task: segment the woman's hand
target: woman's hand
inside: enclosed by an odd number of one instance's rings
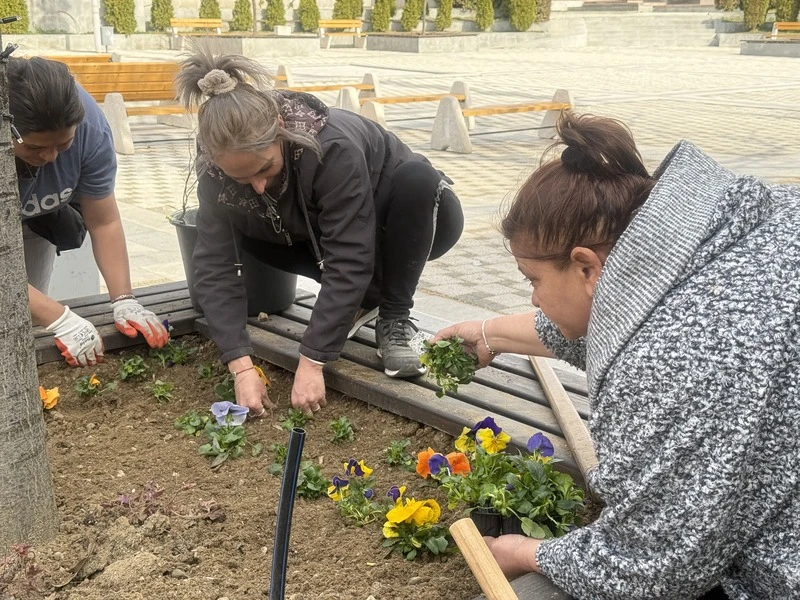
[[[243,356],[228,363],[229,372],[236,374],[234,378],[234,388],[236,403],[241,406],[249,408],[249,417],[262,417],[267,409],[271,410],[274,406],[269,398],[266,386],[259,373],[255,369],[250,356]]]
[[[321,407],[326,405],[326,391],[322,369],[323,365],[318,364],[301,355],[295,376],[291,396],[292,407],[300,409],[305,413],[311,415],[315,412],[319,411]]]
[[[513,535],[502,535],[496,538],[488,537],[483,538],[501,569],[509,580],[533,571],[540,572],[536,560],[536,553],[541,540],[531,538],[521,535],[511,534]]]
[[[437,332],[435,336],[430,340],[431,344],[437,341],[448,339],[457,336],[463,340],[462,345],[467,352],[477,357],[480,368],[486,367],[496,355],[490,353],[484,342],[481,329],[482,321],[475,320],[463,322],[452,325]]]

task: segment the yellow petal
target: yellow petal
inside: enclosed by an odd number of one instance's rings
[[[98,386],[102,383],[100,381],[96,376],[96,374],[94,374],[90,377],[89,382],[89,384],[93,386]]]
[[[404,504],[398,502],[395,507],[386,513],[386,519],[393,523],[400,523],[405,522],[412,517],[417,510],[424,504],[413,499],[406,499]]]
[[[372,473],[373,471],[374,470],[366,466],[363,460],[362,460],[358,463],[364,473],[363,477],[369,477]]]
[[[388,521],[383,524],[383,537],[389,539],[387,538],[392,538],[399,537],[399,534],[397,530],[397,524]]]
[[[465,426],[460,436],[456,439],[455,444],[455,448],[459,451],[466,454],[469,453],[474,453],[476,447],[475,440],[471,438],[467,435],[470,429]]]
[[[60,395],[58,387],[51,388],[46,390],[42,387],[40,387],[40,398],[42,398],[44,409],[49,410],[56,406]],[[44,392],[44,395],[41,394]]]

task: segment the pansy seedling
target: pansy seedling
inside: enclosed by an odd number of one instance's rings
[[[439,453],[434,453],[428,460],[428,467],[430,474],[434,476],[451,474],[452,469],[446,457]]]

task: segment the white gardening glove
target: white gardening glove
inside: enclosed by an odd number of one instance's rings
[[[67,305],[62,316],[46,328],[46,331],[53,333],[55,338],[55,343],[68,363],[74,367],[92,365],[102,362],[104,350],[102,338],[92,323],[72,312]]]
[[[135,299],[127,298],[112,303],[114,317],[116,328],[125,335],[132,338],[136,337],[140,332],[150,347],[162,348],[169,340],[169,334],[157,315],[151,311],[146,309]]]

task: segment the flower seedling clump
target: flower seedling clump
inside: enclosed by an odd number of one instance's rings
[[[211,419],[206,415],[200,415],[196,410],[191,410],[174,421],[174,427],[179,430],[188,435],[197,436],[203,431]]]
[[[40,385],[39,390],[39,394],[45,410],[49,410],[55,407],[57,403],[60,396],[58,387],[51,388],[47,389]]]
[[[405,470],[414,471],[416,462],[414,458],[408,450],[411,443],[409,440],[393,440],[390,444],[384,451],[385,462],[390,466],[400,467]]]
[[[74,388],[80,397],[84,398],[93,396],[116,389],[117,385],[116,381],[109,382],[104,387],[99,379],[94,373],[91,376],[85,375],[78,378],[75,382]]]
[[[441,512],[440,506],[434,499],[418,500],[404,497],[405,487],[394,486],[387,495],[394,505],[386,512],[382,532],[384,539],[383,546],[400,553],[409,561],[423,554],[442,555],[452,547],[448,540],[448,529],[439,523]]]
[[[348,463],[344,463],[344,476],[333,476],[332,482],[327,491],[329,497],[335,502],[340,513],[347,520],[361,526],[375,521],[385,513],[386,509],[383,505],[376,501],[374,488],[375,482],[372,474],[374,470],[365,465],[363,460],[350,459]]]
[[[235,401],[234,378],[230,375],[225,375],[221,382],[217,383],[214,388],[215,395],[221,402],[231,402]]]
[[[319,465],[309,461],[305,461],[301,464],[297,484],[296,493],[298,497],[309,499],[315,499],[324,496],[329,486],[329,482],[324,476]]]
[[[149,388],[156,401],[161,404],[170,402],[173,398],[172,394],[174,387],[172,383],[156,380]]]
[[[280,424],[283,429],[290,431],[295,428],[302,428],[311,421],[313,417],[305,413],[299,409],[292,408],[288,410],[288,415],[280,420]]]
[[[198,349],[189,345],[185,342],[177,343],[171,340],[163,347],[150,349],[150,356],[158,362],[164,368],[180,365],[187,364],[193,356],[197,353]]]
[[[448,392],[456,393],[460,384],[467,384],[472,381],[478,364],[477,358],[467,353],[462,344],[463,340],[457,336],[446,340],[442,340],[432,343],[425,341],[424,346],[426,350],[420,357],[421,363],[428,368],[428,376],[434,378],[439,389],[436,393],[436,397],[441,397]]]
[[[121,362],[120,371],[120,378],[124,381],[142,379],[150,370],[147,364],[140,355],[136,355],[130,358],[125,359]]]
[[[201,379],[210,379],[216,375],[216,370],[214,364],[210,363],[203,363],[197,367],[197,372]]]
[[[273,452],[274,457],[273,462],[268,469],[269,473],[275,476],[280,475],[283,471],[284,466],[286,462],[288,453],[288,449],[286,445],[278,444],[269,445],[269,450]]]
[[[216,420],[207,423],[204,429],[204,434],[209,441],[198,449],[199,454],[212,458],[211,464],[212,468],[218,467],[230,458],[237,458],[242,455],[248,443],[243,425],[248,413],[248,409],[237,405],[231,402],[215,402],[210,409]],[[262,449],[260,444],[251,444],[251,456],[258,456]]]
[[[346,416],[342,416],[329,424],[329,428],[332,430],[333,434],[331,441],[337,443],[354,442],[355,436],[352,424]]]

